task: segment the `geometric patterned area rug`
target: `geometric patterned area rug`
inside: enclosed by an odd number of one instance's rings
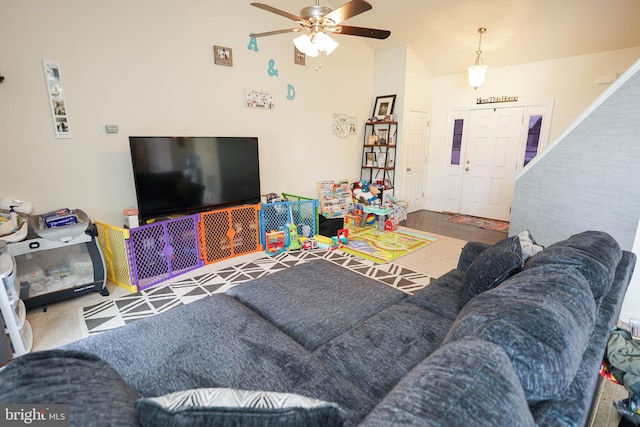
[[[265,256],[255,260],[226,267],[218,267],[213,263],[181,276],[173,278],[142,291],[89,306],[80,309],[80,320],[83,336],[88,336],[125,325],[142,318],[154,315],[216,293],[221,293],[236,285],[303,263],[318,259],[326,260],[411,295],[431,283],[432,277],[391,263],[379,264],[342,251],[313,250],[307,251],[284,252],[274,256]]]
[[[493,231],[497,231],[501,232],[508,233],[510,223],[506,221],[497,220],[466,215],[458,214],[441,219],[444,221],[451,222],[459,224],[467,225],[485,229]]]
[[[377,227],[349,227],[349,243],[341,249],[348,253],[359,256],[377,263],[384,263],[392,261],[437,241],[436,238],[407,231],[401,229],[394,231],[378,231]]]

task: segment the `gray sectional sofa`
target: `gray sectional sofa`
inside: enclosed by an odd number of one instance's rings
[[[465,245],[457,267],[412,296],[324,260],[308,262],[235,287],[225,294],[218,294],[57,349],[25,355],[0,372],[0,402],[70,403],[72,425],[331,425],[518,426],[578,426],[586,424],[599,379],[599,371],[610,327],[615,324],[635,263],[635,254],[623,251],[608,234],[588,230],[536,253],[526,235],[512,236],[492,246],[471,242]]]

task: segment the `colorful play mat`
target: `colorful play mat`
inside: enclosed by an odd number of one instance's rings
[[[342,251],[367,259],[380,264],[392,261],[437,241],[434,237],[423,235],[400,229],[395,231],[380,231],[376,228],[370,227],[349,227],[349,244],[341,248]]]

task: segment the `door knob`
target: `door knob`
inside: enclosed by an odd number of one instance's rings
[[[409,172],[413,169],[410,168],[407,168],[406,171]]]
[[[470,169],[471,168],[467,167],[466,166],[465,171],[469,171]]]

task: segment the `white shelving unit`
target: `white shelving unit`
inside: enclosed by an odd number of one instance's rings
[[[20,284],[15,282],[16,270],[16,266],[15,259],[9,253],[3,253],[0,257],[0,277],[3,286],[0,286],[0,312],[2,316],[5,334],[9,340],[12,353],[14,358],[30,352],[33,341],[33,336],[30,324],[26,319],[26,308],[20,297]]]

